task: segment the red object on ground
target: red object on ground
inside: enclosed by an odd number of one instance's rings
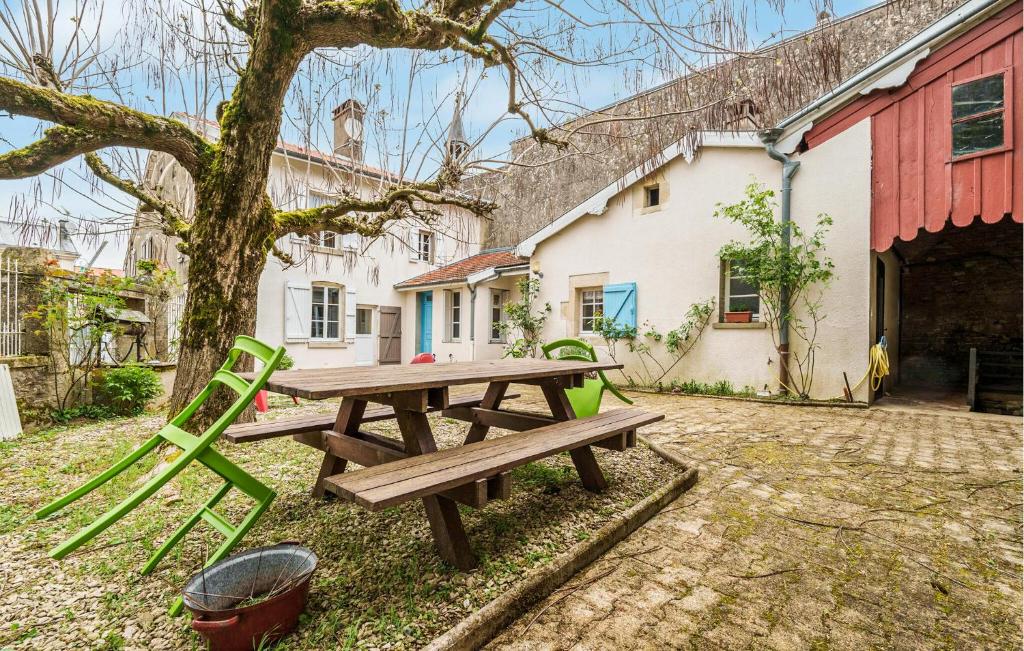
[[[418,354],[411,360],[410,364],[433,363],[437,360],[434,354],[425,352]]]
[[[268,399],[268,390],[263,389],[258,391],[255,397],[254,402],[257,410],[261,413],[265,413],[269,410]]]

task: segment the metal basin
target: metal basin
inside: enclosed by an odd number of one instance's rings
[[[183,601],[193,615],[192,627],[207,640],[209,648],[214,651],[249,651],[273,643],[294,630],[305,607],[310,580],[318,560],[312,550],[294,543],[284,543],[274,546],[257,548],[234,555],[202,570],[191,578],[183,590]]]

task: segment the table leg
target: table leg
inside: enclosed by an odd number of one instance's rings
[[[583,484],[584,488],[592,492],[601,492],[607,488],[607,483],[593,453],[591,446],[586,446],[570,451],[570,456]],[[552,380],[541,385],[542,391],[554,418],[560,421],[575,419],[575,414],[563,388],[556,381]]]
[[[506,393],[509,383],[507,382],[493,382],[489,384],[480,406],[485,409],[498,409]],[[471,427],[463,444],[467,444],[484,440],[489,430],[489,426],[475,422]]]
[[[357,432],[367,404],[366,401],[347,397],[342,400],[333,430],[337,432],[347,434],[352,434]],[[336,456],[328,450],[325,454],[317,477],[312,492],[313,497],[318,498],[334,497],[332,493],[326,492],[323,486],[323,479],[344,472],[348,461]]]
[[[429,496],[422,498],[435,542],[442,557],[461,570],[467,571],[476,567],[477,560],[470,548],[456,503],[451,499],[440,496]],[[425,454],[436,451],[436,443],[433,437],[426,414],[396,408],[396,418],[409,455]]]

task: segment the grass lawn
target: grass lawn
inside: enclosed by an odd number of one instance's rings
[[[682,472],[641,445],[624,453],[594,450],[611,486],[598,496],[582,489],[567,453],[514,471],[512,498],[477,510],[461,507],[468,535],[481,562],[473,573],[460,573],[437,557],[421,503],[416,501],[375,514],[337,499],[318,501],[308,495],[320,463],[320,453],[285,438],[242,446],[220,445],[220,451],[278,492],[278,498],[241,545],[245,547],[295,540],[312,548],[321,558],[301,627],[280,648],[416,648],[575,544]],[[163,423],[163,414],[53,428],[0,444],[0,558],[0,648],[188,648],[201,646],[185,618],[167,618],[166,609],[179,589],[221,539],[201,523],[149,577],[137,574],[150,553],[220,485],[217,477],[195,465],[103,535],[58,563],[45,553],[134,489],[157,461],[154,455],[104,488],[41,522],[30,517],[35,509],[101,471],[150,436]],[[441,448],[460,443],[466,424],[432,415],[431,422]],[[336,404],[325,402],[289,407],[290,401],[275,401],[270,418],[336,410]],[[243,497],[229,496],[218,510],[236,523],[249,508]],[[375,423],[367,428],[398,438],[394,423]]]

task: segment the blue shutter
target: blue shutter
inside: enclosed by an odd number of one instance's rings
[[[605,317],[613,320],[615,326],[636,328],[637,322],[637,288],[636,283],[621,283],[613,285],[606,285],[603,289],[603,312]]]

